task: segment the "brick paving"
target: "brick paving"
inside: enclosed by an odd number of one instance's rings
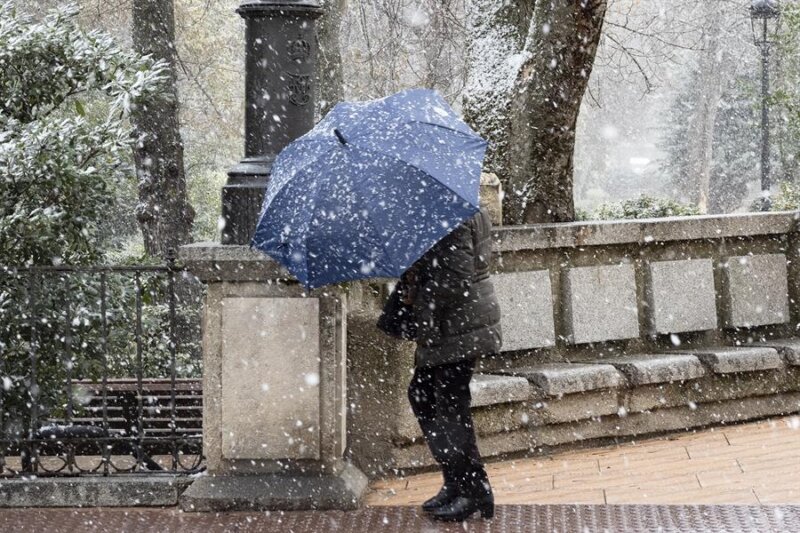
[[[752,423],[721,427],[604,447],[571,451],[540,457],[491,463],[486,466],[495,491],[496,501],[503,504],[775,504],[800,504],[800,416],[791,416]],[[439,473],[427,473],[407,477],[374,481],[367,499],[367,505],[418,505],[437,491],[442,481]]]
[[[459,524],[444,524],[432,522],[412,507],[369,507],[350,512],[232,513],[183,513],[175,509],[60,509],[0,510],[0,530],[17,533],[140,532],[146,533],[181,532],[215,533],[219,532],[312,533],[410,533],[415,532],[430,533],[499,532],[506,533],[557,532],[653,532],[678,533],[697,532],[720,533],[724,532],[795,533],[800,530],[800,506],[664,506],[642,505],[621,506],[605,505],[508,505],[498,507],[495,518],[490,521],[475,519]]]
[[[174,508],[161,509],[125,508],[81,509],[0,509],[0,532],[192,532],[210,533],[227,531],[401,533],[423,532],[642,531],[686,532],[800,532],[800,417],[795,416],[627,443],[616,446],[563,452],[550,456],[491,463],[488,467],[499,505],[493,521],[474,519],[463,524],[437,524],[420,513],[416,505],[437,489],[441,479],[434,473],[373,482],[366,507],[354,512],[183,513]]]

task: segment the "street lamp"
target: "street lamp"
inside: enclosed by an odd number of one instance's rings
[[[224,225],[221,237],[222,244],[247,245],[254,231],[273,163],[277,155],[285,146],[311,129],[314,124],[314,79],[317,51],[315,21],[323,12],[319,0],[242,0],[237,11],[245,20],[245,143],[244,158],[228,172],[228,180],[222,191],[222,217]]]
[[[752,0],[750,9],[751,21],[755,44],[761,49],[762,59],[762,97],[761,185],[762,192],[761,209],[767,211],[770,207],[770,201],[769,197],[770,185],[769,130],[768,103],[769,89],[769,78],[768,69],[770,48],[777,36],[780,19],[780,6],[778,0]]]

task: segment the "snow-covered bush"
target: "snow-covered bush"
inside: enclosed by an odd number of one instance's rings
[[[584,213],[580,216],[586,220],[642,219],[647,218],[656,218],[678,216],[690,216],[700,214],[698,209],[694,206],[683,204],[672,200],[643,195],[635,199],[603,204],[591,213]]]
[[[77,24],[77,9],[72,6],[57,9],[36,20],[21,13],[9,2],[0,3],[0,266],[0,353],[3,360],[0,382],[8,422],[23,427],[34,401],[43,416],[64,405],[61,388],[68,368],[74,377],[96,377],[103,365],[103,356],[114,346],[102,343],[102,322],[98,307],[100,288],[96,277],[58,277],[53,273],[32,278],[18,267],[59,264],[84,265],[101,259],[102,243],[115,221],[115,182],[133,179],[133,170],[128,164],[132,140],[127,118],[132,107],[158,90],[165,66],[121,48],[104,33],[83,31]],[[109,311],[132,299],[131,290],[109,278],[106,288]],[[36,387],[27,377],[35,360],[37,375]]]
[[[770,210],[775,211],[788,211],[800,209],[800,187],[796,183],[788,182],[782,182],[779,187],[779,192],[773,196],[771,200]]]
[[[79,264],[98,259],[102,232],[109,210],[114,204],[114,181],[132,178],[132,170],[127,164],[132,140],[126,119],[132,106],[157,90],[164,66],[119,47],[109,36],[98,31],[86,32],[77,27],[77,9],[71,6],[51,11],[39,23],[19,13],[9,2],[0,6],[0,184],[0,263],[18,265],[62,263]]]

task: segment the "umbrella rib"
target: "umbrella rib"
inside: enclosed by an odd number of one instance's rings
[[[472,134],[465,132],[443,125],[421,120],[413,119],[408,122],[410,122],[432,126],[450,131],[461,135],[470,139],[480,140],[487,144],[489,143],[477,134]]]

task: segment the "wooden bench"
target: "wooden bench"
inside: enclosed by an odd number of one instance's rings
[[[172,454],[174,446],[180,454],[197,455],[202,454],[202,383],[200,379],[177,379],[175,383],[174,410],[172,404],[171,379],[144,379],[141,385],[141,427],[139,421],[139,387],[136,378],[107,379],[105,390],[105,408],[102,382],[78,380],[72,382],[73,397],[89,399],[85,404],[74,408],[75,415],[68,423],[63,419],[49,419],[33,436],[39,443],[37,452],[42,456],[64,454],[66,447],[74,455],[101,455],[103,442],[110,446],[110,454],[141,456],[143,464],[150,470],[163,470],[151,456]],[[30,450],[21,452],[23,472],[32,472]]]

